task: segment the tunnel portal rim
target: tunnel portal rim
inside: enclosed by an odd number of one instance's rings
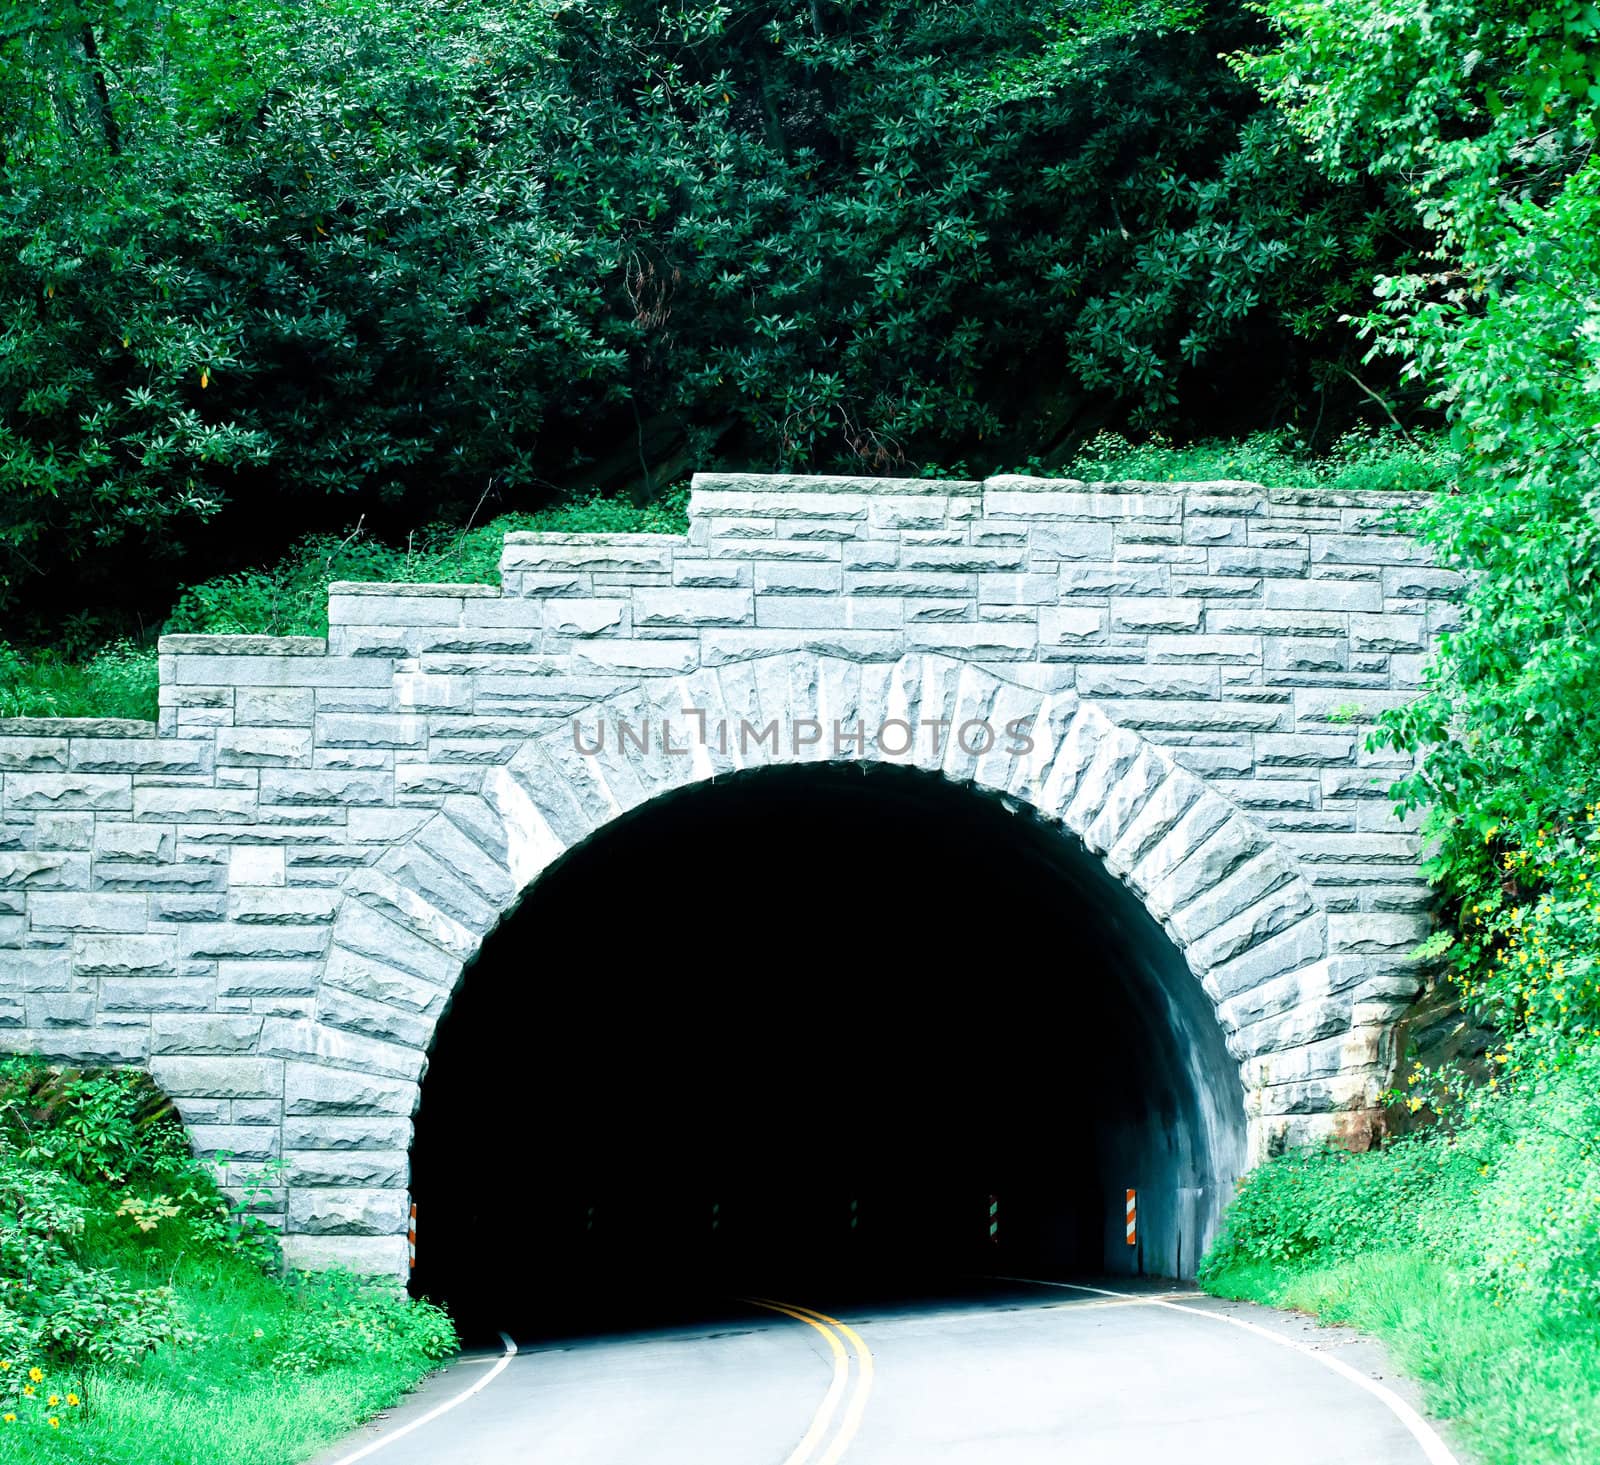
[[[1001,727],[1022,716],[1035,733],[1033,750],[968,752],[951,738],[937,757],[920,746],[902,763],[1017,805],[1075,837],[1160,924],[1209,1000],[1241,1076],[1237,1096],[1246,1118],[1245,1170],[1268,1149],[1262,1109],[1246,1066],[1260,1055],[1302,1045],[1328,994],[1328,917],[1294,856],[1243,810],[1154,741],[1112,721],[1098,704],[1069,690],[1041,690],[965,660],[925,652],[878,664],[820,653],[785,652],[674,676],[648,677],[580,709],[584,718],[681,718],[684,708],[714,708],[731,717],[814,719],[826,726],[857,719],[960,722],[977,715]],[[314,1091],[381,1087],[387,1113],[413,1115],[440,1016],[485,941],[513,913],[541,874],[603,827],[655,799],[746,768],[880,760],[870,742],[860,758],[834,758],[823,742],[795,752],[758,743],[755,757],[697,744],[684,756],[649,750],[586,758],[565,724],[531,738],[486,777],[482,795],[451,795],[374,866],[354,872],[345,882],[311,1018],[279,1022],[276,1055],[304,1066],[301,1082]],[[408,1193],[398,1183],[391,1212],[333,1231],[297,1227],[292,1195],[287,1235],[302,1235],[308,1253],[332,1238],[386,1238],[403,1259]],[[373,1003],[393,1008],[417,1042],[382,1041],[346,1013]]]

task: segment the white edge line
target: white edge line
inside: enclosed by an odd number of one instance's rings
[[[469,1388],[400,1428],[369,1443],[361,1448],[334,1461],[331,1465],[353,1465],[437,1419],[482,1391],[507,1367],[518,1352],[515,1342],[505,1332],[499,1334],[504,1346],[504,1352],[492,1369]]]
[[[1438,1434],[1414,1408],[1388,1387],[1368,1377],[1341,1360],[1256,1324],[1204,1308],[1101,1288],[1022,1277],[996,1275],[991,1279],[1047,1287],[1052,1287],[1132,1300],[1233,1326],[1305,1355],[1376,1397],[1404,1424],[1431,1465],[1460,1465],[1459,1461]]]

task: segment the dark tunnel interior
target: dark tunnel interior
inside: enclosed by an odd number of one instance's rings
[[[1242,1091],[1210,1004],[1171,943],[1134,897],[1066,832],[996,798],[915,770],[854,764],[752,771],[659,799],[612,824],[550,868],[485,944],[439,1025],[416,1117],[412,1185],[418,1220],[414,1291],[446,1302],[466,1330],[574,1331],[614,1315],[596,1302],[816,1285],[920,1286],[919,1278],[989,1272],[1190,1275],[1244,1156]],[[1138,1191],[1137,1240],[1126,1242],[1126,1190]]]

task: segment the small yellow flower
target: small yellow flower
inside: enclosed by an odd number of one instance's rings
[[[0,1360],[0,1371],[9,1371],[12,1366],[11,1362],[8,1360]]]
[[[37,1366],[30,1368],[28,1376],[32,1382],[37,1383],[42,1382],[44,1375],[42,1370]]]
[[[30,1397],[34,1396],[36,1391],[34,1387],[31,1383],[24,1386],[23,1391],[23,1395]]]
[[[6,1412],[3,1417],[5,1423],[12,1423],[16,1422],[17,1417],[14,1412]]]
[[[71,1407],[77,1407],[81,1402],[80,1397],[75,1393],[70,1392],[66,1397],[67,1404]]]
[[[58,1417],[52,1416],[47,1420],[52,1429],[59,1429],[60,1425],[60,1421]]]
[[[61,1402],[60,1396],[56,1394],[51,1394],[46,1401],[49,1407],[54,1408],[58,1407]]]

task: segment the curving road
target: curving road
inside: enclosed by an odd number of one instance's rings
[[[729,1301],[696,1323],[519,1346],[515,1356],[468,1354],[395,1411],[323,1457],[319,1465],[661,1465],[1170,1465],[1231,1465],[1269,1458],[1276,1465],[1450,1465],[1455,1457],[1407,1402],[1405,1386],[1387,1378],[1380,1350],[1343,1331],[1317,1328],[1303,1319],[1151,1285],[1107,1284],[1107,1289],[991,1278],[962,1284],[935,1297],[870,1304],[818,1297]]]

